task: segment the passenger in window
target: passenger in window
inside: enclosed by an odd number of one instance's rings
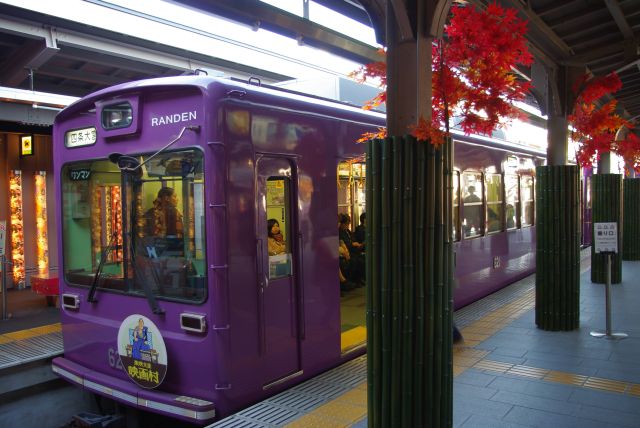
[[[467,195],[464,199],[464,202],[469,203],[480,202],[482,201],[480,197],[474,193],[476,192],[475,186],[471,185],[469,185],[467,190],[468,194]]]
[[[489,232],[493,232],[500,231],[501,229],[500,219],[499,216],[493,208],[489,208],[488,211],[488,222],[487,226]]]
[[[286,244],[282,235],[280,228],[279,222],[274,218],[268,220],[267,224],[268,238],[268,254],[272,256],[286,253]]]
[[[482,207],[478,204],[482,202],[482,200],[479,196],[475,194],[476,190],[474,186],[470,185],[467,189],[467,194],[464,199],[464,214],[463,225],[465,237],[471,237],[481,235],[483,234],[482,213]]]
[[[349,227],[351,223],[350,215],[346,214],[339,214],[339,238],[345,245],[349,252],[350,258],[348,279],[356,284],[364,285],[364,270],[365,266],[364,259],[364,255],[362,252],[364,245],[358,242],[353,241],[352,233]]]
[[[362,212],[360,216],[360,225],[356,227],[353,238],[354,242],[361,244],[361,250],[364,251],[365,245],[366,232],[365,223],[366,217],[366,213]]]
[[[345,295],[343,294],[356,288],[358,286],[348,279],[350,277],[351,269],[351,258],[348,250],[344,242],[341,239],[339,242],[339,273],[340,287],[341,297]]]
[[[183,234],[183,224],[182,215],[177,208],[177,197],[173,188],[167,187],[163,187],[158,191],[157,198],[153,201],[153,205],[145,214],[145,234],[148,236],[171,237],[182,238]]]
[[[511,204],[507,204],[506,209],[506,225],[508,229],[514,228],[516,227],[515,218],[515,209],[513,205]]]

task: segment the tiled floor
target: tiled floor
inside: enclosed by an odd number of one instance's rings
[[[589,259],[587,255],[581,277],[581,315],[580,328],[570,332],[549,332],[536,329],[534,318],[535,278],[530,277],[456,313],[456,321],[466,340],[454,349],[454,427],[581,427],[640,427],[640,313],[637,309],[640,299],[640,262],[623,262],[623,283],[612,287],[613,330],[626,332],[630,337],[619,341],[593,338],[589,333],[593,330],[603,330],[605,326],[604,285],[590,283]],[[366,427],[366,355],[285,392],[291,398],[300,392],[310,400],[303,411],[274,397],[254,407],[249,418],[242,412],[213,425],[217,427]],[[275,423],[262,421],[257,411],[259,406],[272,410],[284,407],[290,410],[287,417]]]

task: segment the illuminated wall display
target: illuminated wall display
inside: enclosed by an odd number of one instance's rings
[[[20,170],[14,170],[9,172],[10,223],[11,229],[11,235],[12,251],[11,251],[13,267],[13,279],[14,285],[23,286],[25,278],[24,259],[24,237],[23,226],[22,195],[22,175]]]
[[[31,134],[27,134],[19,136],[20,144],[20,156],[29,156],[34,154],[34,136]]]
[[[38,270],[40,274],[47,272],[48,268],[48,247],[47,224],[46,197],[46,171],[37,171],[35,174],[35,206],[36,210],[35,214],[36,226],[37,263]]]
[[[102,255],[102,251],[108,247],[115,248],[109,254],[107,262],[121,262],[123,256],[122,249],[123,235],[122,235],[120,186],[96,186],[92,194],[91,209],[93,261],[97,265]]]

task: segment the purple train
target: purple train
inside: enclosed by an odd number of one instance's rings
[[[366,170],[363,160],[364,145],[354,142],[363,134],[385,124],[382,115],[338,103],[244,82],[193,76],[135,81],[97,92],[69,106],[57,116],[54,127],[57,212],[64,356],[52,362],[57,375],[91,392],[137,408],[200,424],[209,423],[365,352],[366,338],[364,287],[340,293],[337,213],[346,213],[356,220],[364,210]],[[490,139],[457,136],[454,208],[458,286],[455,291],[455,307],[462,307],[530,273],[535,268],[535,166],[544,162],[544,153]]]

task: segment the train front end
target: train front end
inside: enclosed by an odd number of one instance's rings
[[[58,115],[54,128],[54,166],[56,173],[58,247],[64,356],[53,360],[53,369],[59,376],[89,391],[133,407],[200,424],[213,420],[218,410],[216,402],[217,392],[226,389],[217,353],[225,334],[213,334],[217,327],[209,290],[215,278],[208,274],[209,263],[215,264],[214,236],[205,234],[206,201],[215,196],[205,194],[205,169],[214,178],[215,161],[205,157],[208,141],[215,141],[215,130],[209,131],[205,106],[207,83],[194,78],[183,80],[178,78],[160,83],[136,82],[97,92],[73,104]]]

